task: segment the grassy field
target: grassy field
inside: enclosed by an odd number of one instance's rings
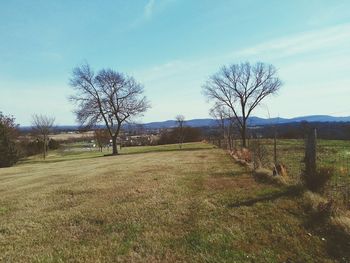
[[[350,177],[350,141],[338,140],[318,140],[317,145],[317,161],[319,167],[330,167],[334,168],[335,176],[340,177]],[[290,176],[296,179],[299,178],[301,172],[304,168],[303,160],[305,155],[305,150],[304,141],[299,139],[281,139],[277,141],[277,157],[278,161],[286,165]],[[273,162],[273,140],[262,139],[258,141],[266,147],[269,154],[269,160]]]
[[[178,150],[177,145],[123,148],[121,155],[102,157],[103,153],[86,151],[52,152],[45,161],[35,158],[24,161],[15,167],[0,169],[0,261],[7,262],[193,262],[344,262],[350,259],[348,250],[326,230],[310,225],[310,218],[301,201],[299,190],[292,186],[279,187],[258,182],[241,167],[234,163],[224,151],[205,143],[185,144],[184,150]]]

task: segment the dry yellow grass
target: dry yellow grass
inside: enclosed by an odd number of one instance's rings
[[[192,145],[178,152],[172,145],[155,148],[139,148],[139,153],[116,156],[69,160],[56,158],[43,162],[23,163],[15,167],[0,169],[0,261],[11,262],[206,262],[282,262],[288,259],[299,262],[310,262],[314,261],[333,262],[337,257],[327,252],[327,244],[316,234],[309,237],[308,230],[303,226],[304,214],[297,197],[286,187],[279,187],[256,182],[251,175],[247,174],[223,151],[204,144]]]
[[[66,133],[52,134],[49,136],[51,140],[52,139],[57,140],[64,141],[72,139],[86,139],[93,138],[94,136],[94,132],[92,131],[86,131],[88,132],[70,133]]]

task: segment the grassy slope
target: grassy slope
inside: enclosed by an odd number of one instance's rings
[[[233,162],[222,150],[214,149],[205,144],[188,144],[183,151],[178,151],[172,146],[124,149],[125,155],[97,158],[96,153],[84,153],[80,155],[51,156],[44,164],[37,160],[31,160],[14,167],[0,170],[0,261],[64,262],[68,261],[95,262],[106,261],[173,262],[177,261],[200,262],[280,262],[290,259],[294,262],[333,262],[329,255],[329,242],[311,231],[304,227],[307,217],[298,201],[299,197],[290,194],[290,189],[261,184],[255,181]]]

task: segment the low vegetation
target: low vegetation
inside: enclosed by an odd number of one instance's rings
[[[231,157],[222,150],[205,143],[183,144],[182,151],[175,145],[122,148],[121,155],[102,157],[104,153],[96,151],[52,151],[45,160],[32,158],[13,167],[0,169],[0,261],[11,262],[131,262],[320,262],[350,261],[349,242],[336,234],[332,234],[309,223],[310,214],[303,201],[302,188],[286,185],[282,186],[258,181],[242,167],[234,163]]]
[[[7,167],[11,166],[17,162],[19,158],[19,155],[18,150],[16,146],[16,139],[18,138],[17,125],[13,117],[3,115],[1,111],[0,114],[0,168],[3,167]]]

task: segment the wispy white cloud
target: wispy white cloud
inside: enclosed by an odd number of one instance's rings
[[[152,16],[154,12],[156,1],[157,0],[148,0],[148,1],[145,6],[144,9],[144,16],[146,19],[150,19]]]
[[[288,117],[299,115],[315,114],[320,113],[325,114],[334,112],[346,107],[347,103],[345,95],[350,86],[350,79],[348,75],[350,69],[350,23],[274,39],[263,43],[231,52],[211,57],[173,60],[147,69],[135,72],[138,79],[145,83],[148,89],[159,91],[162,95],[161,100],[179,105],[184,112],[192,112],[194,101],[197,107],[202,112],[209,108],[200,94],[201,86],[208,76],[216,71],[223,65],[230,63],[238,63],[242,61],[264,61],[274,64],[279,70],[279,75],[285,84],[278,97],[269,99],[266,102],[272,115]],[[184,98],[175,94],[181,94],[192,98],[193,103],[176,98]],[[266,116],[266,108],[256,110],[255,115]],[[162,110],[156,104],[154,110]],[[293,101],[299,102],[297,108]],[[167,111],[171,111],[171,105]],[[167,91],[165,96],[163,90]]]
[[[231,55],[236,56],[247,57],[264,55],[277,58],[297,55],[305,53],[315,52],[319,52],[326,49],[337,47],[348,48],[350,45],[350,24],[343,24],[318,30],[301,33],[286,37],[276,39],[235,52]]]
[[[138,72],[141,77],[146,81],[157,81],[177,75],[189,75],[193,76],[194,72],[207,76],[212,70],[216,70],[222,65],[229,63],[244,61],[253,61],[260,60],[283,65],[289,68],[294,66],[289,63],[291,59],[295,61],[294,64],[302,64],[310,61],[307,57],[312,54],[314,56],[313,61],[318,61],[312,64],[317,63],[324,68],[330,65],[321,63],[328,61],[335,67],[340,63],[344,64],[344,60],[348,61],[347,57],[343,57],[345,53],[350,54],[350,23],[332,27],[314,31],[300,33],[286,37],[278,38],[249,47],[234,51],[228,54],[224,54],[213,57],[186,59],[180,59],[166,62]]]
[[[137,28],[139,26],[151,20],[155,17],[155,15],[160,13],[170,5],[170,4],[175,2],[175,0],[147,0],[147,1],[143,8],[143,12],[139,13],[138,12],[138,17],[129,25],[129,29]]]
[[[307,23],[312,26],[316,26],[323,25],[329,23],[333,23],[337,21],[342,21],[340,20],[347,21],[343,19],[348,19],[350,18],[350,14],[348,10],[348,2],[346,1],[340,2],[334,1],[331,6],[327,6],[329,7],[324,9],[314,10],[310,16],[310,17]]]

